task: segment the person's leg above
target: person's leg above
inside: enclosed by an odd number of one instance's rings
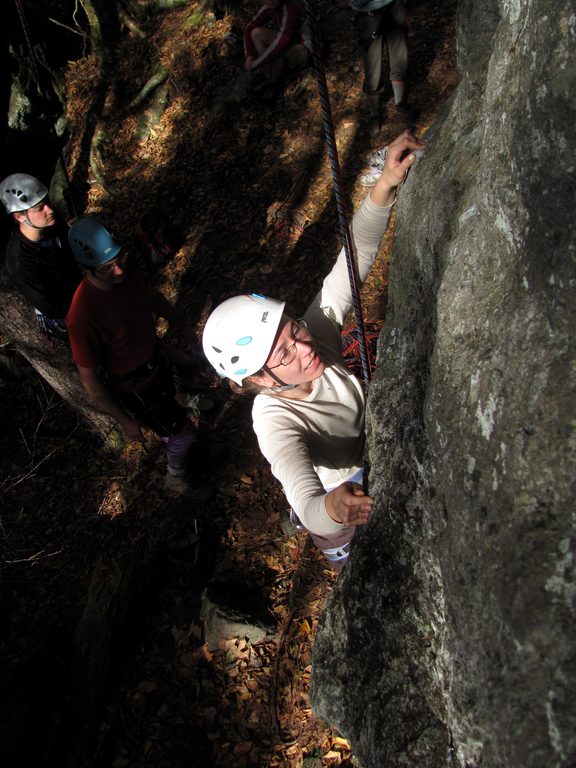
[[[306,46],[300,43],[298,43],[289,47],[284,54],[284,58],[287,68],[291,71],[296,72],[302,70],[310,64],[311,58],[310,52]]]
[[[280,89],[279,84],[285,69],[285,60],[283,54],[269,62],[265,63],[262,69],[265,69],[269,82],[264,81],[261,85],[253,90],[253,93],[259,97],[264,102],[272,102],[279,94]],[[252,40],[257,51],[258,58],[266,52],[277,36],[277,31],[257,26],[251,33]]]
[[[166,480],[166,487],[173,492],[184,495],[195,503],[202,503],[208,501],[212,495],[212,491],[208,485],[191,485],[189,481],[190,468],[189,463],[190,452],[196,441],[196,428],[189,420],[178,433],[162,439],[166,446],[167,467]]]
[[[251,33],[251,38],[257,51],[258,57],[264,54],[273,42],[277,36],[277,31],[262,27],[255,27]]]
[[[405,79],[408,63],[408,56],[405,26],[405,7],[404,0],[395,0],[389,7],[386,34],[386,41],[390,64],[390,78],[394,96],[394,101],[397,106],[401,105],[405,98]]]
[[[356,13],[355,18],[357,37],[361,48],[364,70],[364,76],[363,91],[366,96],[370,118],[370,133],[376,136],[380,128],[380,98],[382,90],[383,42],[381,30],[381,14],[373,15],[362,13]]]
[[[118,400],[124,409],[138,422],[152,431],[162,439],[166,446],[167,467],[166,484],[169,490],[192,497],[196,494],[198,498],[191,499],[200,503],[207,500],[212,493],[208,485],[192,486],[188,481],[188,461],[192,447],[196,441],[196,429],[190,420],[187,411],[177,402],[171,366],[166,359],[162,357],[159,370],[148,384],[136,391],[129,392],[117,391]]]
[[[170,475],[184,477],[187,472],[187,465],[190,452],[192,447],[196,442],[196,427],[188,420],[177,434],[162,438],[166,446],[167,468]]]

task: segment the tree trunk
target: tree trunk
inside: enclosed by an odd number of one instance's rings
[[[114,0],[80,0],[89,23],[92,52],[98,55],[104,63],[108,62],[111,58],[114,45],[119,35],[119,22],[117,4]]]
[[[120,439],[113,420],[96,409],[93,403],[81,386],[70,352],[67,348],[52,347],[49,341],[39,329],[36,322],[33,309],[25,302],[19,294],[0,283],[0,330],[47,383],[75,410],[113,447],[117,447]]]

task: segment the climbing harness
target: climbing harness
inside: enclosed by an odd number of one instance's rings
[[[371,378],[368,357],[366,335],[362,315],[359,293],[359,281],[357,267],[353,251],[349,221],[345,203],[344,186],[339,162],[325,72],[321,56],[321,39],[316,18],[311,6],[311,0],[305,0],[304,5],[311,35],[313,61],[317,85],[323,116],[323,126],[332,170],[334,189],[341,235],[345,251],[352,298],[352,302],[356,324],[360,358],[364,383],[367,388]]]

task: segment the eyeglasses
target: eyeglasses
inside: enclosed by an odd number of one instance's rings
[[[267,366],[268,370],[273,370],[281,366],[288,366],[296,359],[297,353],[297,343],[307,341],[310,337],[307,324],[302,318],[293,323],[292,332],[293,343],[285,348],[281,358],[279,364],[272,366]]]
[[[98,267],[94,271],[98,274],[105,275],[112,274],[116,266],[117,266],[123,269],[126,265],[128,254],[126,253],[121,253],[119,256],[107,263]]]

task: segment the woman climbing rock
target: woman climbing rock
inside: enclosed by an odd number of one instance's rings
[[[338,571],[345,565],[356,526],[366,524],[374,501],[363,491],[364,395],[361,384],[345,365],[342,358],[340,328],[353,300],[343,248],[331,271],[301,320],[294,319],[285,312],[285,303],[257,294],[236,296],[223,302],[210,314],[203,335],[203,347],[208,360],[220,375],[229,379],[235,392],[256,393],[252,410],[253,424],[262,453],[270,463],[273,474],[281,483],[292,509],[315,543]],[[360,280],[365,279],[375,259],[395,201],[398,188],[415,159],[414,151],[424,149],[424,143],[407,131],[389,145],[385,164],[380,177],[354,217],[352,231]]]

